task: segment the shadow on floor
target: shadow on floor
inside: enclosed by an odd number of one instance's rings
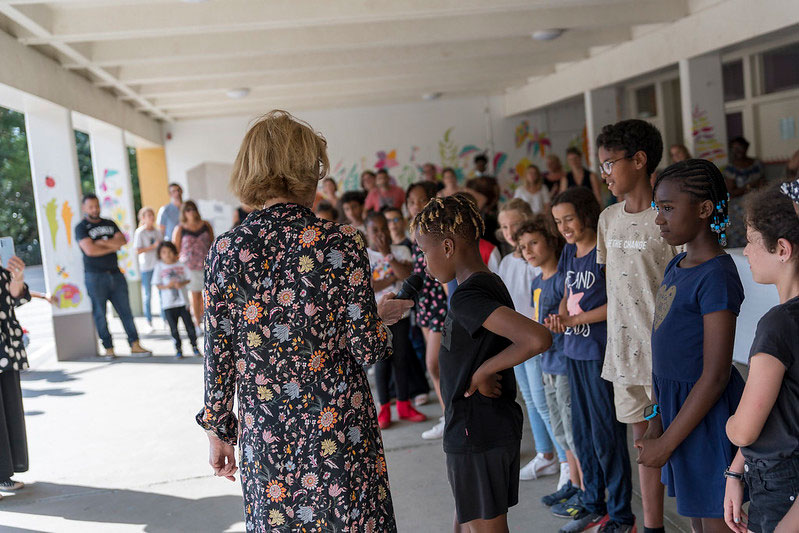
[[[60,517],[69,520],[86,521],[109,524],[142,524],[146,532],[202,531],[215,532],[225,531],[244,519],[241,496],[218,496],[194,499],[127,489],[112,489],[42,482],[28,484],[24,490],[12,495],[5,495],[1,507],[5,513]],[[26,532],[25,528],[11,531]]]
[[[35,381],[44,380],[50,383],[62,383],[76,380],[76,378],[63,370],[50,370],[46,371],[32,370],[26,370],[20,374],[21,381]]]
[[[75,391],[65,388],[35,389],[22,388],[22,394],[23,398],[31,398],[43,396],[48,396],[67,397],[83,395],[85,393],[80,391]]]

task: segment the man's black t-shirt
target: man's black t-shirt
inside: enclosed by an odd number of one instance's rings
[[[759,353],[767,354],[776,358],[783,363],[786,369],[778,396],[761,432],[756,441],[750,446],[741,448],[745,458],[751,461],[757,459],[778,460],[799,456],[799,296],[779,305],[775,306],[762,317],[758,324],[755,337],[750,352],[750,358]]]
[[[517,442],[521,439],[523,415],[521,408],[516,402],[516,384],[513,369],[507,369],[501,372],[501,397],[494,399],[486,397],[477,392],[468,398],[464,397],[474,373],[483,362],[499,353],[511,344],[509,340],[485,329],[482,324],[498,308],[504,306],[514,309],[513,302],[502,280],[494,273],[480,272],[474,274],[456,288],[451,298],[450,309],[443,328],[440,354],[440,373],[442,397],[445,405],[444,451],[449,453],[481,452],[488,449]]]
[[[75,237],[78,242],[86,237],[90,238],[94,241],[111,239],[120,230],[116,224],[111,220],[101,218],[98,222],[93,222],[85,218],[75,227]],[[116,251],[111,253],[95,257],[91,257],[83,253],[84,270],[87,272],[95,272],[114,271],[118,270],[118,263]]]

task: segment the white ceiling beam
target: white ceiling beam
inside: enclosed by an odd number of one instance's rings
[[[50,45],[61,54],[67,57],[73,62],[79,64],[94,76],[107,83],[116,90],[123,94],[132,98],[141,109],[162,120],[169,121],[170,117],[161,110],[155,107],[148,101],[140,96],[127,85],[121,82],[107,71],[94,65],[76,49],[65,43],[59,42],[54,42]],[[0,12],[32,34],[42,38],[48,38],[52,37],[51,31],[29,15],[42,17],[46,10],[42,11],[41,6],[25,6],[26,13],[16,7],[6,4],[0,3]]]
[[[545,42],[535,41],[527,34],[513,36],[503,32],[484,38],[459,34],[456,42],[429,42],[434,36],[423,37],[421,41],[398,37],[392,43],[385,43],[386,36],[375,40],[371,45],[356,38],[353,45],[353,38],[330,35],[328,39],[316,34],[311,42],[306,36],[297,36],[293,41],[280,41],[268,32],[246,33],[232,37],[228,35],[188,36],[181,38],[155,38],[142,41],[109,41],[92,43],[89,58],[99,66],[129,66],[153,63],[169,63],[205,61],[212,62],[242,58],[265,61],[272,56],[276,62],[307,58],[312,51],[314,57],[321,57],[325,65],[333,63],[363,63],[385,61],[386,57],[400,61],[407,57],[432,56],[448,57],[501,55],[515,51],[521,53],[552,53],[568,48],[587,48],[591,46],[612,44],[631,38],[629,26],[615,26],[583,29],[566,33],[556,40]],[[66,62],[67,69],[73,66]]]
[[[198,36],[206,38],[213,33],[227,33],[235,41],[241,33],[267,30],[276,37],[276,45],[299,33],[305,42],[314,42],[320,35],[324,41],[334,35],[339,39],[347,38],[365,43],[380,41],[385,37],[409,39],[444,34],[443,40],[454,40],[458,37],[510,35],[527,33],[537,29],[588,27],[625,24],[645,24],[671,21],[688,14],[687,0],[615,0],[610,7],[607,1],[570,3],[553,7],[551,3],[542,4],[507,0],[484,2],[477,0],[442,0],[434,3],[427,0],[348,2],[278,0],[274,2],[255,2],[244,0],[230,0],[196,5],[176,3],[149,6],[125,5],[61,9],[54,10],[51,35],[30,37],[22,41],[26,44],[46,44],[50,42],[79,42],[159,37]],[[308,37],[312,27],[313,37]]]
[[[593,57],[575,63],[553,74],[539,78],[520,88],[508,91],[505,96],[505,115],[509,116],[541,108],[599,87],[611,85],[676,64],[679,60],[709,53],[754,38],[787,28],[799,23],[799,2],[792,0],[726,0],[710,6],[663,28],[645,34],[635,39],[618,45]]]

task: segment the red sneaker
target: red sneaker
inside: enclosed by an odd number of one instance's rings
[[[397,408],[399,419],[403,420],[407,420],[413,422],[422,422],[427,420],[427,417],[423,414],[419,412],[411,405],[410,401],[397,401]]]
[[[381,429],[387,429],[391,424],[391,407],[390,403],[381,406],[378,416],[378,424]]]

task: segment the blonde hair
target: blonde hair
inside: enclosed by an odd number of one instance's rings
[[[329,164],[324,137],[312,129],[310,125],[281,110],[273,110],[259,118],[246,133],[234,164],[230,182],[231,189],[244,204],[261,207],[272,198],[283,197],[304,201],[312,198],[319,180],[327,175]]]
[[[151,212],[155,218],[155,214],[154,209],[148,206],[144,206],[138,211],[137,216],[139,222],[139,226],[143,226],[143,219],[145,214],[149,212],[150,214]]]
[[[529,204],[524,200],[520,198],[513,198],[504,204],[500,209],[500,213],[511,211],[517,211],[522,214],[525,220],[528,220],[532,218],[534,214]]]

